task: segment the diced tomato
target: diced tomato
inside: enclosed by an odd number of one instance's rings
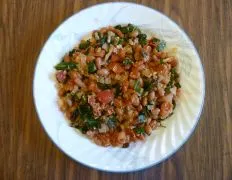
[[[112,90],[105,90],[103,91],[102,91],[98,93],[97,92],[97,97],[98,101],[100,101],[102,103],[108,104],[109,103],[114,99],[114,95]]]
[[[118,55],[114,54],[112,54],[111,59],[110,63],[111,62],[115,62],[120,61],[120,57]]]
[[[163,71],[164,71],[165,67],[163,64],[158,64],[158,65],[154,67],[154,71],[158,72],[159,73]]]

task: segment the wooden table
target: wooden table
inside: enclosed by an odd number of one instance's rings
[[[41,49],[48,37],[63,20],[79,10],[103,1],[87,0],[0,0],[0,7],[0,179],[27,179],[31,180],[38,179],[93,179],[93,180],[145,179],[179,180],[183,179],[204,180],[232,180],[232,174],[232,79],[231,75],[232,67],[232,0],[190,0],[143,0],[138,2],[156,9],[171,17],[187,32],[197,47],[203,63],[206,77],[206,96],[204,108],[200,121],[193,135],[185,145],[174,155],[163,163],[151,168],[137,172],[121,174],[107,173],[88,168],[72,160],[61,152],[50,140],[44,131],[39,121],[34,107],[32,95],[32,82],[35,63]]]

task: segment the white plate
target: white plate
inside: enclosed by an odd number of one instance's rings
[[[57,146],[66,154],[75,160],[87,166],[101,170],[115,172],[125,172],[143,169],[159,163],[167,158],[178,150],[187,140],[193,132],[201,114],[204,99],[205,87],[203,70],[199,56],[193,44],[181,28],[166,16],[150,8],[141,5],[130,3],[105,3],[85,9],[72,16],[65,21],[54,31],[45,44],[39,56],[35,71],[34,77],[33,92],[35,105],[41,122],[48,135]],[[174,115],[164,121],[165,128],[160,128],[156,130],[143,142],[132,143],[128,148],[106,148],[97,146],[80,133],[69,127],[62,113],[57,106],[57,93],[54,82],[51,77],[54,72],[54,66],[61,60],[62,56],[74,46],[85,35],[95,29],[109,25],[124,24],[131,23],[136,25],[147,32],[152,32],[161,38],[167,41],[169,47],[178,47],[177,55],[180,61],[180,73],[183,92],[175,110]]]

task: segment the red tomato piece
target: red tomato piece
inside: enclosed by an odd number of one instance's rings
[[[124,72],[124,68],[119,64],[121,63],[111,62],[108,66],[108,68],[112,70],[113,72],[117,74],[122,74],[120,73]]]
[[[112,90],[105,90],[103,91],[102,91],[98,93],[97,92],[97,97],[98,101],[100,101],[102,103],[108,104],[109,103],[114,99],[114,95]]]

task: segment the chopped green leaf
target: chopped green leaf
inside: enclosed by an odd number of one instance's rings
[[[144,127],[135,127],[133,130],[136,132],[134,133],[141,134],[145,134],[145,132]]]
[[[82,95],[81,98],[81,102],[82,104],[86,104],[87,102],[87,96],[86,95]]]
[[[172,100],[173,108],[174,110],[176,107],[176,101],[174,100]]]
[[[76,49],[72,49],[69,53],[69,55],[71,58],[76,51]]]
[[[92,115],[93,113],[92,114],[92,109],[90,105],[86,104],[81,104],[79,107],[79,112],[81,116],[88,115]]]
[[[79,45],[79,49],[87,49],[90,45],[90,40],[86,40],[88,41],[82,41]]]
[[[142,87],[144,87],[144,91],[150,91],[152,88],[152,83],[150,79],[144,79],[143,82],[144,82],[144,86]]]
[[[160,42],[160,39],[154,37],[152,40],[153,44],[154,43]]]
[[[90,118],[88,118],[87,123],[88,126],[86,126],[90,128],[90,129],[95,127],[98,128],[100,127],[100,122],[92,117]]]
[[[181,88],[181,86],[179,82],[178,82],[176,84],[175,82],[175,86],[178,88]]]
[[[99,39],[99,43],[101,47],[104,43],[108,42],[107,41],[107,36],[105,35]]]
[[[128,26],[128,31],[131,32],[135,31],[136,29],[140,34],[141,32],[141,30],[136,26],[132,24],[128,24],[127,28]]]
[[[171,91],[170,92],[171,87],[169,86],[168,85],[165,89],[166,94],[170,93]]]
[[[147,35],[145,34],[139,34],[138,37],[139,42],[142,46],[143,45],[147,44]]]
[[[76,93],[69,93],[68,95],[70,96],[72,101],[78,101],[79,99]]]
[[[88,73],[95,73],[97,70],[95,63],[92,61],[88,63]]]
[[[140,94],[142,94],[143,90],[143,88],[141,88],[140,81],[138,80],[136,80],[134,86],[134,90]]]
[[[165,91],[167,94],[171,92],[170,89],[173,88],[174,84],[177,88],[179,88],[182,86],[177,82],[175,82],[178,78],[179,77],[178,73],[177,73],[175,68],[173,68],[169,71],[171,72],[170,79],[170,80],[165,89]]]
[[[158,52],[159,50],[159,52],[162,51],[163,51],[166,46],[166,42],[163,40],[161,40],[156,48]]]
[[[144,91],[148,91],[152,90],[152,87],[153,89],[156,85],[157,87],[157,82],[158,81],[147,78],[144,78],[143,80],[144,84],[143,88],[144,86]]]
[[[126,27],[128,27],[128,31],[131,32],[132,32],[137,28],[133,25],[131,24],[127,24],[129,25]]]
[[[140,87],[140,81],[138,80],[136,80],[134,86],[134,88],[137,92],[137,89],[141,88]]]
[[[113,28],[121,30],[122,26],[120,25],[118,25]]]
[[[60,70],[71,70],[77,67],[75,63],[71,62],[62,62],[58,64],[55,66],[55,69]]]
[[[118,97],[119,96],[121,92],[121,88],[120,84],[117,83],[115,84],[111,87],[115,88],[115,94],[114,92],[115,97]]]
[[[165,89],[166,94],[170,93],[171,91],[170,90],[173,86],[173,82],[174,81],[170,80]]]
[[[85,125],[82,127],[76,127],[84,134],[90,129]]]
[[[123,37],[122,39],[121,37],[118,41],[117,45],[118,43],[118,45],[123,43],[124,41]]]
[[[71,116],[71,120],[74,120],[78,117],[79,113],[78,107],[77,109],[73,111]]]
[[[164,62],[162,58],[160,60],[160,64],[164,64]]]
[[[123,61],[124,66],[125,65],[129,65],[133,64],[133,61],[131,59],[127,58],[126,57]]]
[[[129,33],[130,32],[128,26],[125,26],[121,28],[121,32],[125,34]]]
[[[114,27],[122,32],[122,33],[127,34],[134,31],[135,30],[139,30],[137,31],[141,32],[140,29],[132,24],[127,24],[129,25],[125,26],[118,25]]]
[[[112,88],[112,85],[110,84],[105,84],[98,82],[97,84],[99,88],[103,90],[110,89]]]
[[[175,68],[173,68],[170,70],[171,74],[171,81],[173,81],[177,80],[178,76],[179,77],[178,73],[177,73]]]
[[[100,126],[100,122],[98,120],[94,119],[92,109],[90,105],[86,104],[81,104],[79,107],[79,112],[81,120],[83,121],[87,129],[91,129],[95,127],[96,127],[96,128]]]

